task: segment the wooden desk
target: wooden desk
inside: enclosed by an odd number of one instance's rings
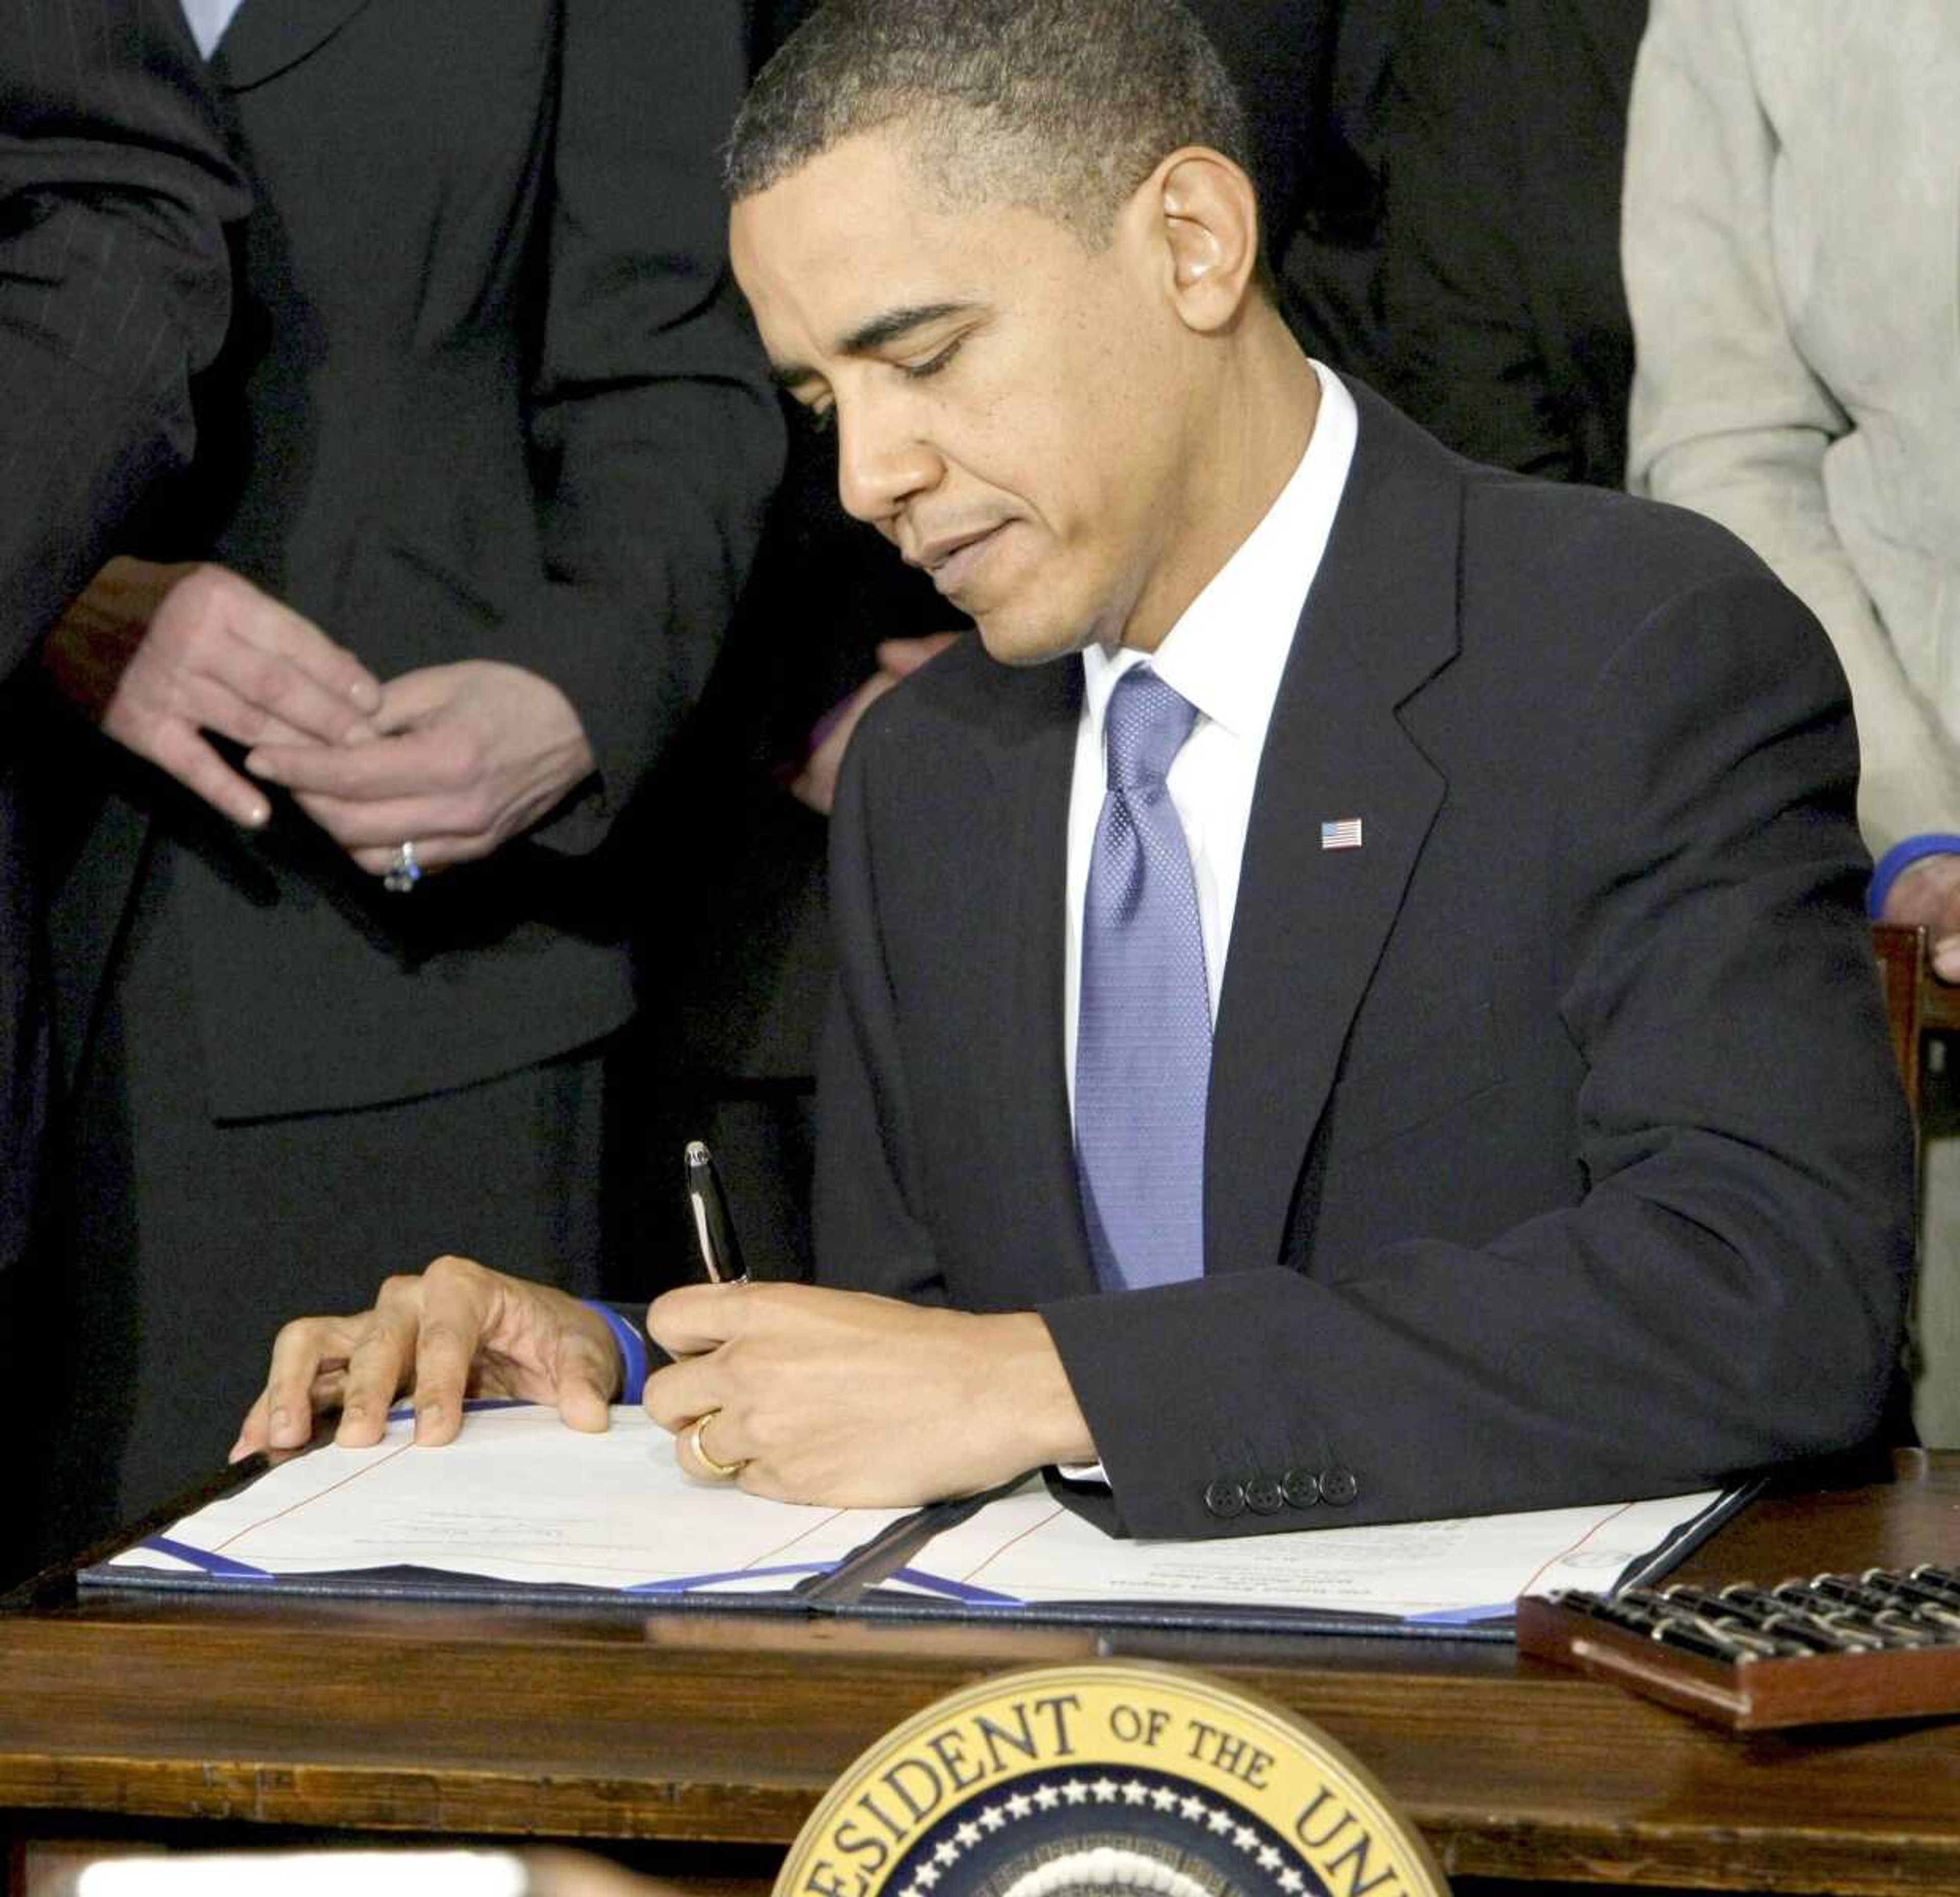
[[[1424,1830],[1449,1874],[1736,1889],[1960,1895],[1960,1720],[1739,1741],[1584,1679],[1522,1661],[1507,1647],[969,1627],[928,1628],[681,1615],[647,1618],[345,1603],[298,1607],[124,1597],[0,1617],[0,1830],[73,1835],[107,1819],[208,1820],[377,1833],[659,1841],[712,1872],[720,1851],[756,1875],[754,1847],[781,1848],[850,1759],[905,1714],[956,1687],[1009,1667],[1101,1654],[1171,1658],[1230,1677],[1316,1721],[1371,1766]],[[1756,1506],[1682,1571],[1686,1577],[1757,1576],[1960,1556],[1960,1456],[1908,1452],[1892,1483]]]

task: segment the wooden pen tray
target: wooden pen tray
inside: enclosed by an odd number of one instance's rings
[[[1516,1612],[1519,1650],[1613,1683],[1732,1730],[1747,1732],[1853,1721],[1888,1720],[1960,1714],[1960,1603],[1920,1618],[1901,1615],[1892,1624],[1814,1591],[1824,1587],[1857,1590],[1914,1577],[1871,1572],[1859,1576],[1824,1575],[1765,1590],[1739,1583],[1732,1591],[1758,1603],[1758,1612],[1728,1622],[1710,1609],[1727,1603],[1704,1590],[1630,1590],[1622,1596],[1570,1593],[1520,1599]],[[1777,1600],[1787,1604],[1789,1625],[1810,1623],[1820,1641],[1831,1627],[1849,1644],[1836,1650],[1720,1653],[1715,1650],[1748,1634],[1755,1644],[1789,1647],[1761,1609]]]

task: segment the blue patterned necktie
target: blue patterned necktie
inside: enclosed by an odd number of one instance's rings
[[[1209,993],[1194,872],[1184,832],[1169,794],[1166,775],[1198,716],[1195,708],[1148,668],[1136,667],[1116,682],[1105,719],[1107,788],[1092,854],[1084,911],[1076,1068],[1076,1140],[1078,1170],[1092,1258],[1105,1289],[1138,1287],[1195,1276],[1203,1271],[1204,1147],[1211,1037]]]

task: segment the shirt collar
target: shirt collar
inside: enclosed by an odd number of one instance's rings
[[[208,62],[243,0],[183,0],[183,11],[201,55]]]
[[[1256,747],[1262,746],[1296,629],[1324,553],[1352,459],[1358,429],[1354,398],[1333,372],[1315,361],[1322,396],[1315,425],[1303,457],[1265,516],[1188,606],[1153,654],[1091,645],[1083,653],[1086,709],[1098,721],[1122,673],[1145,660],[1207,718]]]

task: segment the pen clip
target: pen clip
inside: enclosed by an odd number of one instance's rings
[[[685,1182],[702,1260],[711,1283],[746,1283],[748,1278],[723,1190],[709,1150],[702,1141],[690,1141],[684,1152]]]

